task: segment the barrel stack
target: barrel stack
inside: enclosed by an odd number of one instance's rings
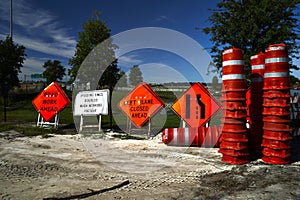
[[[264,53],[260,52],[260,53],[251,57],[251,73],[250,78],[251,82],[250,91],[250,119],[251,123],[249,139],[249,148],[251,157],[256,158],[261,158],[262,154],[262,148],[261,148],[263,132],[263,114],[262,116],[263,108],[263,91],[265,64],[265,57]]]
[[[241,164],[248,163],[249,161],[248,140],[246,124],[246,83],[245,76],[244,59],[243,50],[233,47],[224,51],[222,55],[222,95],[221,99],[222,103],[222,125],[221,142],[219,152],[222,153],[222,161],[231,164]]]
[[[263,139],[262,143],[263,149],[262,151],[263,155],[262,160],[267,163],[272,164],[288,164],[290,161],[290,142],[292,138],[290,134],[290,88],[289,75],[288,52],[287,46],[284,44],[273,44],[275,45],[270,45],[266,51],[265,58],[265,67],[263,93]]]

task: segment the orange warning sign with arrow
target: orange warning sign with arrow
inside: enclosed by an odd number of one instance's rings
[[[210,120],[213,115],[217,113],[221,107],[219,103],[209,92],[201,83],[193,83],[190,88],[186,90],[184,94],[171,106],[172,110],[180,117],[191,127],[199,127],[203,125]]]

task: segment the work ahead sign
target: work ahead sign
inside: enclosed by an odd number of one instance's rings
[[[53,82],[43,90],[32,102],[36,109],[46,122],[50,121],[50,120],[67,106],[70,104],[70,101],[65,93],[62,89],[57,82]]]
[[[82,115],[86,116],[97,115],[107,115],[108,113],[108,100],[109,90],[95,90],[91,91],[82,91],[77,94],[75,99],[74,110],[74,115],[77,116]]]

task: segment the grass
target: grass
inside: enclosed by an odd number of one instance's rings
[[[79,124],[80,118],[79,116],[73,117],[72,110],[72,103],[60,113],[59,128],[57,129],[49,129],[39,128],[35,126],[37,120],[38,114],[31,102],[31,100],[36,96],[28,96],[27,94],[26,99],[19,99],[13,102],[13,98],[10,99],[7,110],[7,122],[5,123],[3,119],[3,102],[1,98],[0,103],[1,103],[0,110],[0,131],[7,131],[13,129],[28,136],[33,136],[40,135],[47,137],[51,134],[65,134],[64,129],[75,129],[72,133],[76,133],[75,124]],[[164,128],[179,127],[182,121],[168,106],[151,118],[151,132],[157,132]],[[127,130],[128,120],[126,116],[121,112],[117,106],[113,106],[113,112],[112,127],[110,125],[110,117],[107,115],[102,117],[102,121],[101,125],[102,129],[108,129],[113,128],[115,130],[121,129],[122,130]],[[181,93],[174,94],[173,92],[158,91],[156,92],[166,104],[170,105],[175,102],[178,97],[181,96]],[[124,96],[128,94],[128,91],[114,91],[112,105],[117,105]],[[210,121],[210,125],[215,125],[219,126],[221,123],[221,112],[218,112]],[[300,120],[291,120],[291,128],[300,128]],[[94,116],[93,118],[85,117],[85,123],[97,123],[97,120]],[[148,131],[148,124],[147,122],[140,131]],[[67,93],[70,99],[71,99],[72,94],[69,90]],[[131,128],[135,128],[133,124]]]
[[[28,136],[32,136],[55,133],[56,134],[63,134],[63,127],[71,127],[75,129],[75,124],[79,124],[80,118],[81,117],[77,116],[73,117],[72,110],[72,103],[62,111],[59,115],[59,121],[60,129],[42,129],[35,126],[37,120],[38,114],[33,105],[32,104],[32,100],[37,94],[31,95],[26,95],[26,98],[14,101],[14,96],[9,99],[7,110],[7,122],[4,122],[3,110],[3,106],[0,106],[0,131],[7,131],[13,129]],[[177,127],[180,123],[180,118],[177,116],[168,108],[167,111],[168,115],[161,113],[156,114],[151,120],[151,127],[153,128],[153,132],[158,131],[164,127]],[[102,129],[111,129],[109,128],[126,130],[127,122],[127,117],[120,111],[118,107],[114,105],[113,112],[112,127],[110,127],[110,117],[107,115],[102,117],[102,121],[101,125]],[[128,91],[113,91],[113,100],[112,104],[117,105],[124,96],[128,94]],[[171,92],[158,92],[164,102],[170,103],[172,101],[176,99],[176,96]],[[97,123],[96,119],[88,119],[88,117],[85,117],[85,123]],[[66,92],[71,100],[72,93],[71,92]],[[144,128],[147,129],[147,123]],[[3,105],[2,99],[0,102]],[[155,127],[159,127],[156,130]]]

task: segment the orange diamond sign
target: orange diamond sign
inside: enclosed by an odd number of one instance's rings
[[[209,92],[202,84],[198,83],[193,83],[189,89],[171,106],[172,110],[180,117],[191,127],[199,127],[203,125],[212,118],[211,117],[219,111],[220,107],[219,103]]]
[[[61,111],[67,106],[70,104],[70,101],[65,93],[62,89],[57,82],[53,82],[43,90],[39,95],[34,98],[32,102],[36,109],[41,115],[46,122],[50,121],[55,115]]]
[[[140,83],[126,96],[119,102],[118,106],[129,118],[133,123],[136,127],[141,127],[154,115],[162,108],[165,107],[165,104],[161,99],[151,88],[147,83]]]

